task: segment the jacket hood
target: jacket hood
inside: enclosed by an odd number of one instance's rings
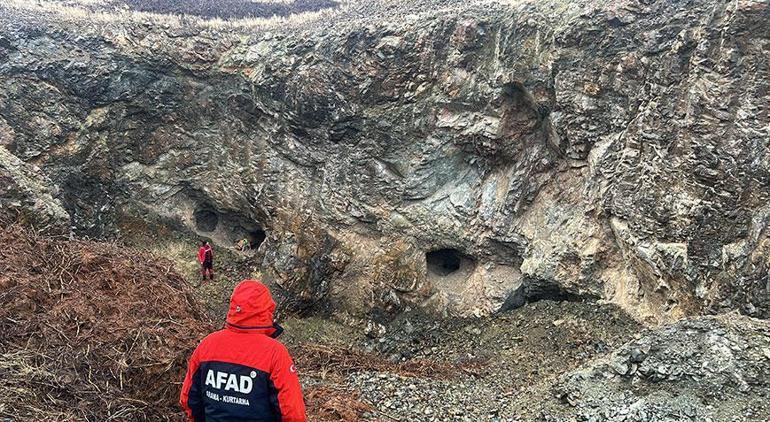
[[[234,331],[253,332],[261,332],[273,337],[277,336],[281,330],[273,321],[276,305],[267,287],[258,280],[244,280],[236,286],[231,297],[229,310],[227,315],[226,324],[227,328]]]

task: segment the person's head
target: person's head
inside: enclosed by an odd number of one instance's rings
[[[252,330],[264,329],[270,331],[275,329],[273,319],[276,306],[268,288],[258,280],[249,280],[243,281],[236,286],[231,297],[229,310],[227,314],[226,324],[237,329]],[[273,335],[272,331],[268,334]]]
[[[209,243],[205,240],[202,240],[201,242],[201,246],[205,246]]]

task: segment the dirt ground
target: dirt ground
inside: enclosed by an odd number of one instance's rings
[[[587,302],[562,302],[543,301],[528,304],[516,310],[486,318],[440,320],[416,313],[402,315],[382,325],[368,319],[344,314],[308,317],[279,316],[286,331],[282,338],[294,355],[317,420],[536,420],[542,418],[542,409],[559,405],[551,388],[556,378],[630,340],[643,327],[614,306]],[[129,243],[171,261],[194,289],[195,294],[217,325],[224,319],[231,291],[240,280],[251,277],[260,278],[260,255],[255,252],[244,253],[221,247],[216,247],[215,280],[200,285],[196,255],[199,239],[177,231],[159,238],[129,238]],[[158,233],[151,229],[142,233]],[[342,361],[339,355],[351,358]]]
[[[56,408],[56,417],[65,420],[182,420],[176,399],[187,356],[200,338],[222,325],[231,290],[241,279],[260,276],[258,255],[216,247],[216,276],[214,281],[200,284],[196,255],[199,238],[153,231],[158,237],[138,236],[111,243],[50,239],[8,228],[1,233],[7,243],[22,245],[5,253],[2,283],[3,331],[0,341],[0,375],[7,394],[0,395],[0,420],[34,420]],[[384,323],[344,314],[306,317],[281,316],[286,331],[281,339],[287,344],[301,373],[311,421],[410,420],[543,420],[542,409],[560,405],[551,387],[557,377],[633,338],[641,326],[614,307],[595,303],[539,301],[506,313],[480,319],[438,319],[415,312],[404,314]],[[23,408],[13,403],[26,400]]]
[[[368,331],[363,325],[351,326],[334,320],[287,320],[287,341],[294,352],[301,356],[304,342],[339,345],[360,353],[369,353],[393,363],[432,362],[438,368],[407,375],[388,367],[371,370],[364,368],[344,373],[337,377],[318,377],[313,374],[304,380],[307,385],[332,385],[356,391],[364,402],[371,404],[374,409],[363,418],[369,420],[540,420],[542,410],[559,405],[551,387],[556,378],[630,340],[641,326],[614,307],[590,303],[540,301],[504,314],[482,319],[435,321],[420,315],[404,315],[386,326],[382,336],[363,335]],[[455,368],[447,373],[440,373],[439,368]],[[300,368],[306,363],[298,360]],[[327,372],[335,374],[334,367]]]

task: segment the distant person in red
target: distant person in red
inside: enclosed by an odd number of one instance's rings
[[[284,330],[272,320],[276,305],[266,287],[257,280],[244,280],[234,289],[224,329],[213,333],[204,338],[190,358],[180,397],[180,402],[189,419],[194,422],[233,421],[267,421],[306,422],[305,407],[297,371],[287,349],[275,338]]]
[[[210,244],[206,241],[202,241],[201,247],[199,248],[198,255],[198,259],[201,266],[202,280],[205,281],[208,276],[211,281],[214,277],[213,268],[213,250]]]

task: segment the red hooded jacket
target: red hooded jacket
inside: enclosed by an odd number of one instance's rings
[[[213,261],[213,249],[210,245],[200,246],[198,253],[198,259],[200,264],[203,264],[206,260],[206,253],[209,252],[209,259]]]
[[[274,338],[282,331],[273,321],[273,314],[276,306],[267,288],[260,282],[253,280],[245,280],[236,287],[232,295],[225,328],[205,337],[191,356],[179,401],[191,421],[273,421],[296,422],[306,421],[304,402],[296,369],[286,348]]]

